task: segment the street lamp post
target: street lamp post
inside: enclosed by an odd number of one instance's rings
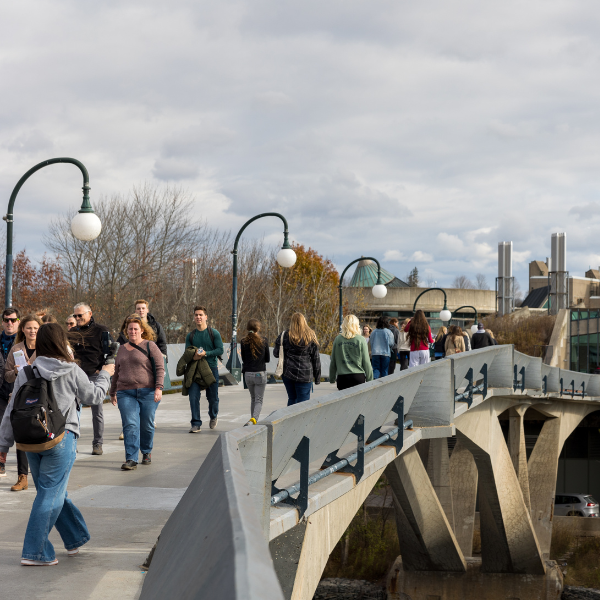
[[[454,319],[454,315],[459,311],[464,308],[469,308],[473,310],[474,312],[474,324],[471,328],[471,333],[476,333],[477,331],[478,313],[476,308],[472,306],[468,305],[464,305],[454,310],[452,316]]]
[[[18,182],[12,192],[9,201],[7,214],[3,218],[7,223],[7,244],[5,274],[5,306],[9,308],[12,304],[13,253],[13,209],[16,198],[22,186],[29,177],[39,170],[47,166],[58,163],[68,163],[73,164],[81,170],[83,177],[83,202],[79,211],[72,220],[71,229],[74,236],[83,241],[90,241],[96,238],[101,230],[101,224],[91,205],[89,198],[90,185],[88,172],[84,165],[76,159],[63,157],[46,160],[36,165],[24,174]]]
[[[339,290],[339,327],[341,331],[342,321],[343,323],[343,282],[344,276],[348,269],[354,264],[360,261],[367,260],[372,260],[377,264],[378,270],[378,276],[376,285],[372,289],[373,296],[376,298],[384,298],[387,294],[387,288],[383,285],[381,275],[381,267],[379,262],[377,259],[370,257],[362,257],[354,260],[346,266],[340,277]]]
[[[284,240],[283,245],[277,256],[277,262],[283,267],[288,268],[294,265],[296,261],[296,255],[289,243],[288,236],[288,224],[285,218],[281,214],[273,212],[258,215],[252,218],[245,223],[239,231],[235,239],[234,248],[232,252],[233,256],[233,273],[232,296],[232,337],[230,353],[231,355],[231,366],[230,371],[239,383],[241,379],[241,369],[237,364],[237,322],[238,318],[237,311],[237,268],[238,244],[243,231],[253,222],[261,218],[272,216],[277,217],[283,221],[284,225]]]
[[[447,296],[445,290],[435,287],[437,288],[429,288],[420,293],[417,297],[414,303],[413,308],[413,313],[416,312],[416,308],[418,300],[425,294],[432,291],[441,291],[444,296],[444,306],[440,314],[440,319],[444,322],[450,321],[452,314],[447,307]]]

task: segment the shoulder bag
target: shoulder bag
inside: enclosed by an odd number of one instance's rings
[[[275,376],[281,377],[283,373],[284,361],[284,338],[285,330],[281,335],[280,340],[281,338],[279,357],[277,366],[275,372]]]
[[[155,384],[156,386],[156,366],[155,361],[149,350],[149,341],[147,344],[146,350],[134,343],[129,340],[129,344],[142,353],[147,356],[151,364]]]

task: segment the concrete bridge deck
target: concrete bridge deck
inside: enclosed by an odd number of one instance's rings
[[[133,600],[139,597],[144,575],[139,567],[154,544],[168,518],[220,434],[241,426],[248,420],[250,401],[248,391],[238,387],[220,388],[220,411],[218,428],[211,431],[208,426],[207,405],[204,395],[201,401],[202,417],[206,419],[201,435],[188,434],[190,415],[188,400],[179,394],[165,395],[157,412],[157,425],[152,456],[153,464],[148,467],[139,465],[135,472],[122,472],[120,466],[124,460],[123,442],[118,440],[121,424],[119,410],[110,404],[105,404],[104,456],[91,456],[92,431],[90,409],[83,409],[78,459],[73,468],[68,489],[70,496],[82,511],[91,534],[91,539],[77,558],[68,558],[56,530],[49,536],[56,549],[59,565],[47,568],[26,568],[19,565],[24,534],[35,492],[31,475],[29,491],[16,493],[9,490],[17,478],[14,448],[9,454],[6,478],[0,479],[0,587],[2,597],[17,600],[33,598],[44,599],[105,599]],[[268,385],[262,417],[286,405],[287,399],[283,385]],[[324,383],[315,387],[314,396],[327,395],[336,389],[334,385]]]

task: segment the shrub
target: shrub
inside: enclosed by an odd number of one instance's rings
[[[532,314],[519,318],[519,312],[501,317],[488,317],[483,320],[484,326],[492,331],[499,344],[513,344],[516,350],[530,356],[543,356],[544,347],[549,344],[555,321],[555,315],[546,315]]]

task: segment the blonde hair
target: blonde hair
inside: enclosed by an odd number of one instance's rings
[[[351,314],[346,316],[343,321],[341,329],[341,334],[344,338],[348,339],[352,339],[356,335],[360,335],[361,331],[359,320],[356,316]]]
[[[137,323],[140,327],[142,332],[142,339],[153,341],[156,337],[154,330],[147,323],[142,320],[140,316],[136,314],[132,314],[125,320],[123,333],[127,339],[129,339],[127,333],[128,325],[133,322]]]
[[[289,333],[289,338],[292,343],[296,345],[309,345],[312,341],[318,346],[318,341],[315,332],[309,327],[303,314],[297,312],[292,315]]]
[[[494,338],[495,340],[493,332],[489,329],[485,329],[485,332],[489,334],[493,340]]]
[[[436,342],[441,340],[441,339],[447,332],[447,330],[445,326],[441,326],[438,332],[435,340]]]
[[[401,326],[400,330],[403,331],[406,326],[410,321],[410,319],[409,318],[405,318],[402,323]]]

